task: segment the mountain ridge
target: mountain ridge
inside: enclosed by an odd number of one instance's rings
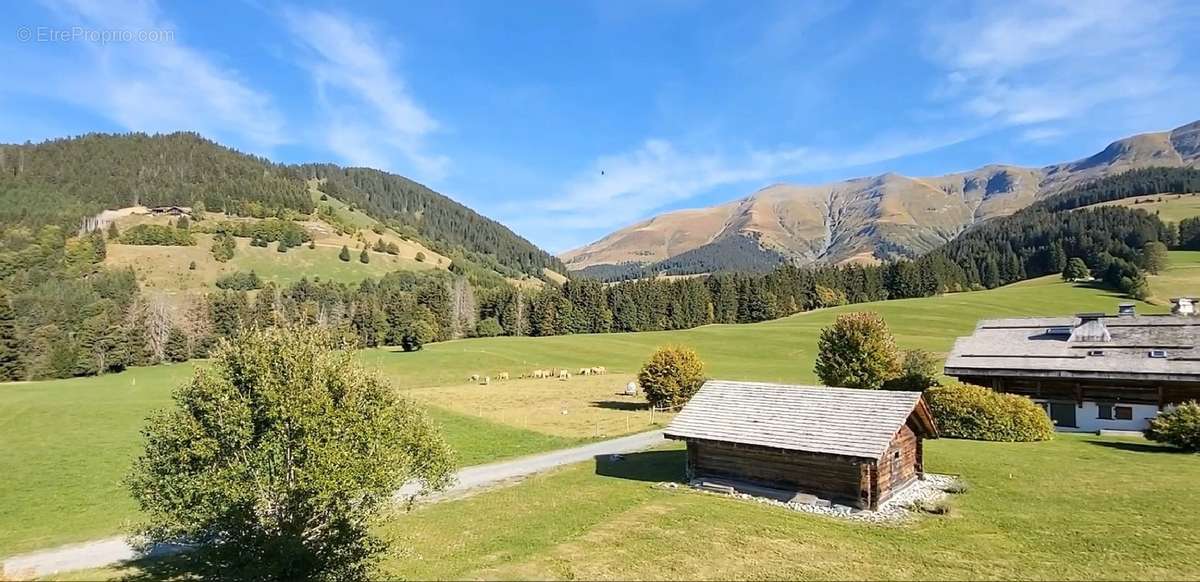
[[[770,184],[744,197],[710,207],[670,211],[615,231],[597,241],[558,255],[572,272],[636,270],[675,259],[686,253],[718,258],[727,250],[737,261],[710,260],[687,265],[673,264],[675,271],[738,270],[764,270],[781,262],[824,263],[869,262],[924,253],[946,242],[970,226],[997,216],[1006,216],[1045,197],[1105,176],[1149,166],[1200,166],[1200,120],[1167,131],[1143,133],[1116,140],[1098,153],[1078,160],[1038,167],[993,163],[971,170],[926,177],[911,177],[893,172],[815,185]],[[778,255],[778,261],[762,260],[759,269],[730,268],[746,261],[746,241],[758,244],[764,256]]]

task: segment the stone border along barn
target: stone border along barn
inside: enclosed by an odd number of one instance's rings
[[[666,437],[687,442],[687,477],[694,482],[715,479],[807,496],[864,509],[874,509],[911,483],[924,478],[923,438],[937,438],[937,428],[921,393],[709,380],[664,431]]]

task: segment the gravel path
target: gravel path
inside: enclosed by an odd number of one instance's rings
[[[652,431],[633,435],[506,461],[464,468],[457,473],[457,482],[446,490],[424,500],[429,502],[446,500],[485,486],[512,481],[547,470],[592,459],[596,456],[632,452],[652,447],[663,442],[662,431]],[[50,575],[55,573],[102,567],[141,557],[126,541],[123,536],[100,540],[11,557],[5,560],[0,568],[0,579],[25,579]],[[407,484],[396,495],[397,501],[405,501],[419,490],[415,484]],[[162,555],[178,551],[178,548],[156,548],[150,555]]]

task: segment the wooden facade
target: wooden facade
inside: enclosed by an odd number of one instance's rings
[[[971,375],[967,373],[958,373],[958,379],[964,382],[992,388],[998,391],[1027,396],[1033,399],[1081,404],[1088,401],[1118,404],[1141,404],[1154,405],[1161,409],[1167,405],[1200,399],[1200,381],[1175,381],[1171,379],[1147,379],[1105,378],[1083,379],[1045,378],[1032,374],[1013,371],[1007,374]]]
[[[687,474],[690,479],[716,479],[731,480],[778,489],[799,491],[838,503],[862,509],[873,509],[912,482],[924,478],[923,457],[923,440],[907,423],[895,436],[882,458],[876,459],[778,449],[760,446],[699,439],[687,439]]]

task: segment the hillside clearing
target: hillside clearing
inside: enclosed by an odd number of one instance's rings
[[[1200,216],[1200,193],[1191,193],[1187,194],[1160,194],[1135,197],[1097,204],[1089,207],[1104,206],[1121,206],[1139,209],[1158,216],[1162,221],[1177,223],[1185,218]]]

